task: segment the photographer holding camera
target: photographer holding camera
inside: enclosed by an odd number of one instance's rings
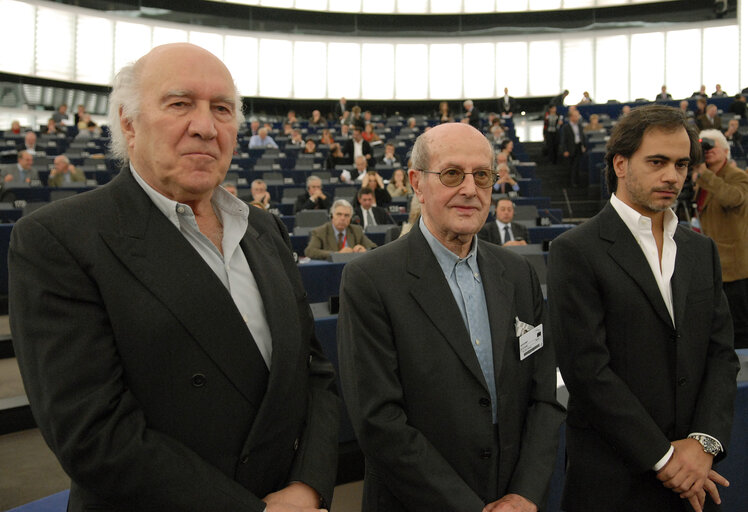
[[[735,334],[734,342],[735,348],[748,348],[748,174],[730,163],[730,151],[728,142],[719,130],[705,130],[700,133],[705,162],[694,167],[692,179],[696,187],[696,202],[698,214],[703,233],[715,241],[720,257],[722,269],[723,287],[729,303],[733,319]]]

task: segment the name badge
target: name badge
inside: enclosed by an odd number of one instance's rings
[[[539,325],[528,331],[519,338],[520,360],[524,360],[532,354],[543,347],[543,325],[539,323]]]

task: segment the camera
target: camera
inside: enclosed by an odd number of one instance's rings
[[[714,139],[706,137],[704,137],[700,139],[702,150],[705,153],[715,147],[715,143]]]

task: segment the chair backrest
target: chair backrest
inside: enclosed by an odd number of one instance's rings
[[[399,238],[401,231],[401,226],[394,225],[390,225],[388,230],[385,232],[384,245],[388,243]]]
[[[514,220],[531,220],[533,221],[538,218],[538,210],[536,205],[515,205]]]
[[[317,227],[323,225],[328,221],[329,215],[326,210],[302,210],[297,212],[295,218],[295,227]]]
[[[296,236],[301,236],[308,237],[309,235],[316,227],[308,226],[295,226],[293,230],[293,235]]]
[[[283,184],[284,180],[283,174],[279,172],[265,172],[262,174],[262,178],[268,185],[277,184]]]

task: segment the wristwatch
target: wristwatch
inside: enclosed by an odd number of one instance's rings
[[[700,434],[692,434],[687,437],[698,441],[702,445],[704,452],[710,454],[714,456],[718,455],[722,451],[718,442],[712,437]]]

